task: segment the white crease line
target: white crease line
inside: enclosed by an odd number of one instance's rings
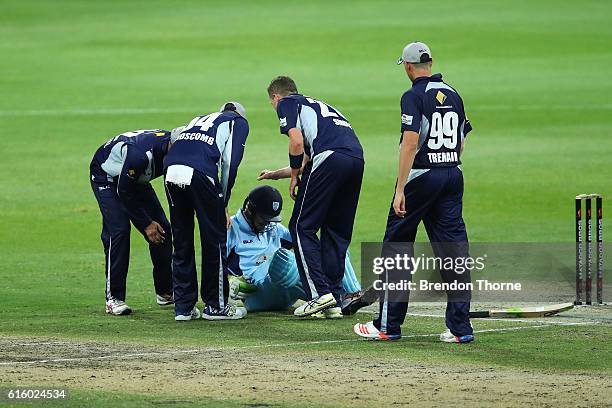
[[[0,362],[0,366],[26,365],[86,361],[97,361],[115,359],[119,360],[124,359],[138,357],[169,356],[176,355],[205,353],[255,349],[290,347],[353,342],[364,341],[364,339],[358,338],[352,339],[326,340],[288,343],[256,345],[237,347],[178,350],[174,351],[118,354],[90,357],[59,358],[25,361]],[[556,325],[546,324],[541,325],[523,326],[518,326],[506,328],[499,328],[476,330],[473,333],[478,334],[524,330],[552,327]],[[401,339],[431,337],[437,337],[440,333],[425,334],[403,335]],[[596,325],[599,323],[593,322],[569,322],[561,325],[568,326]]]
[[[198,114],[217,110],[213,108],[206,109],[202,107],[177,107],[175,108],[89,108],[46,109],[16,110],[0,110],[0,117],[23,116],[61,116],[66,115],[70,116],[89,115],[112,115],[145,114],[186,113]],[[602,104],[594,105],[590,104],[580,105],[549,105],[545,104],[535,105],[478,105],[469,107],[469,111],[563,111],[567,110],[574,111],[591,111],[612,110],[612,104]],[[393,112],[397,110],[397,106],[368,106],[365,104],[354,106],[342,106],[342,109],[348,111],[366,111]],[[247,110],[254,112],[261,112],[270,111],[270,107],[252,107]]]

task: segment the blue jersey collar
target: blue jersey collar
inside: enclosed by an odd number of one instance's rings
[[[441,73],[437,73],[430,76],[425,76],[417,78],[413,81],[413,85],[421,82],[431,82],[429,81],[438,82],[442,82],[442,75]]]

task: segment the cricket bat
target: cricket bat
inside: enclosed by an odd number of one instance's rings
[[[504,309],[496,309],[485,311],[469,311],[470,318],[532,318],[553,316],[561,312],[569,310],[574,307],[574,303],[563,303],[559,304],[533,307],[515,307]]]

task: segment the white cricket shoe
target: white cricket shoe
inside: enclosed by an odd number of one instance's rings
[[[168,294],[162,295],[156,294],[156,303],[161,306],[169,305],[174,303],[174,298],[173,294]]]
[[[474,336],[472,335],[456,336],[451,333],[450,329],[447,329],[446,331],[440,334],[440,341],[450,343],[466,343],[470,342],[474,340]]]
[[[316,318],[323,319],[341,319],[343,318],[342,309],[341,307],[331,307],[329,308],[314,314],[312,316]]]
[[[354,326],[354,333],[361,337],[365,338],[369,340],[398,340],[401,338],[401,334],[392,335],[388,335],[378,330],[374,325],[372,320],[364,324],[362,323],[356,323]]]
[[[123,301],[114,298],[110,298],[110,299],[106,301],[106,313],[113,315],[129,315],[132,311],[130,307]]]
[[[185,315],[179,314],[175,316],[175,321],[184,321],[197,320],[201,318],[201,314],[197,306],[194,306],[194,307],[190,313],[191,314]]]
[[[244,318],[247,314],[246,308],[242,307],[237,307],[232,304],[228,304],[222,309],[218,309],[207,305],[203,311],[203,318],[207,320],[235,320]]]
[[[302,317],[311,315],[321,311],[335,306],[337,302],[334,296],[330,293],[329,293],[316,298],[309,301],[299,307],[295,309],[294,314],[296,316]]]

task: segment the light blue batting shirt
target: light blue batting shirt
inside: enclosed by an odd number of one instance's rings
[[[238,275],[242,274],[246,278],[256,285],[262,285],[268,273],[268,267],[271,260],[276,251],[282,247],[282,241],[291,242],[291,236],[289,230],[280,223],[271,223],[265,231],[259,234],[254,233],[243,215],[240,209],[232,218],[232,224],[227,237],[228,264],[231,273]]]

